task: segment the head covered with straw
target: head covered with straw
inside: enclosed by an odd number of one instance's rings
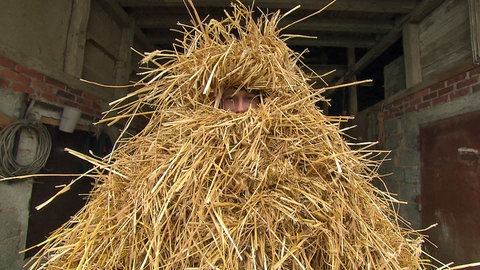
[[[81,156],[95,164],[94,171],[97,184],[84,208],[45,242],[33,265],[39,268],[41,259],[46,256],[47,260],[41,267],[48,269],[249,269],[421,269],[424,265],[420,257],[420,237],[415,232],[402,228],[392,206],[395,200],[372,185],[379,163],[373,160],[375,153],[361,147],[355,150],[343,140],[338,121],[324,115],[313,104],[324,99],[320,94],[327,88],[315,89],[301,68],[300,55],[289,49],[277,26],[282,17],[279,13],[263,14],[256,20],[253,12],[237,2],[223,20],[200,20],[192,7],[193,26],[183,26],[184,39],[176,44],[173,51],[158,51],[147,54],[142,62],[147,68],[137,92],[113,104],[112,111],[118,115],[104,121],[114,122],[122,118],[148,117],[147,126],[136,135],[120,141],[110,156],[103,161]],[[226,89],[260,93],[261,101],[257,108],[238,113],[222,109],[222,97]]]

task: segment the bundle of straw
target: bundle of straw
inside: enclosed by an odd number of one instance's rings
[[[131,95],[114,103],[110,112],[118,115],[104,120],[112,123],[122,118],[148,117],[148,124],[140,133],[120,141],[111,155],[101,160],[81,156],[94,164],[96,185],[85,207],[43,243],[43,248],[34,258],[32,268],[47,269],[344,269],[420,269],[427,263],[421,260],[420,235],[400,225],[400,220],[392,206],[395,199],[371,185],[379,176],[377,172],[380,161],[374,161],[376,152],[369,150],[369,145],[354,150],[344,139],[339,126],[342,119],[328,117],[315,107],[314,102],[324,101],[322,94],[328,87],[314,89],[301,67],[301,56],[288,48],[277,26],[282,17],[280,13],[262,14],[259,19],[254,19],[252,10],[237,2],[223,20],[201,21],[192,6],[193,26],[183,26],[184,39],[177,42],[173,51],[158,51],[147,54],[143,60],[148,69],[139,83],[143,86]],[[223,90],[231,87],[259,90],[262,94],[262,105],[239,114],[220,109],[220,99]]]

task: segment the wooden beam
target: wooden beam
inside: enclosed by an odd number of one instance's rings
[[[88,23],[91,5],[91,0],[74,0],[72,6],[69,28],[68,30],[66,46],[63,70],[67,73],[81,79],[83,69],[85,49],[86,37]]]
[[[420,54],[419,28],[419,25],[417,24],[408,23],[403,30],[403,46],[405,67],[406,87],[409,88],[414,85],[422,81],[422,75],[420,59],[421,59]]]
[[[420,22],[434,10],[442,4],[446,0],[423,0],[415,7],[409,15],[409,22],[412,23],[418,23]]]
[[[471,43],[472,51],[473,63],[480,66],[480,0],[469,0],[469,15],[470,27]]]
[[[298,37],[292,38],[287,40],[286,44],[290,46],[313,47],[342,47],[346,48],[352,46],[359,48],[370,48],[376,44],[376,41],[374,37],[359,36],[347,35],[340,35],[333,33],[327,33],[323,36],[320,32],[318,38],[302,38]],[[174,41],[174,39],[179,37],[178,35],[176,36],[174,32],[158,31],[160,32],[150,33],[148,35],[150,41],[154,44],[164,47],[170,47]]]
[[[328,10],[333,11],[375,12],[388,13],[403,13],[405,14],[411,11],[418,2],[415,0],[362,0],[360,5],[358,0],[339,0],[330,6]],[[119,4],[124,7],[150,7],[154,6],[175,7],[184,7],[184,0],[118,0]],[[289,0],[261,0],[259,1],[255,1],[255,5],[260,8],[279,9],[290,9],[296,6],[297,2]],[[197,8],[210,7],[215,7],[226,8],[230,6],[231,0],[195,0],[194,4]],[[318,10],[332,1],[330,0],[305,0],[301,2],[302,9]]]
[[[101,0],[100,2],[102,5],[118,23],[121,28],[121,35],[119,43],[118,53],[116,53],[112,59],[116,59],[114,68],[115,84],[118,85],[126,85],[129,81],[131,70],[131,48],[134,42],[135,28],[135,22],[115,0]],[[123,91],[114,91],[116,98],[124,95]]]
[[[348,110],[349,115],[356,115],[358,111],[357,85],[353,85],[348,88],[348,95],[349,99]],[[350,46],[347,50],[348,62],[348,66],[351,67],[355,64],[356,59],[355,52],[355,48]],[[352,74],[350,78],[348,78],[349,82],[352,82],[357,80],[355,74]]]
[[[99,2],[105,10],[109,12],[116,21],[122,26],[128,27],[132,22],[132,20],[128,14],[125,11],[118,3],[117,1],[111,0],[101,0]]]
[[[338,82],[341,83],[347,81],[346,79],[351,76],[360,72],[368,66],[372,62],[377,58],[390,46],[394,43],[401,37],[401,33],[400,29],[396,28],[396,29],[392,31],[385,36],[372,48],[357,62],[355,64],[349,72]]]
[[[131,47],[133,46],[134,36],[134,31],[135,27],[133,21],[129,24],[122,28],[122,34],[120,42],[118,59],[115,64],[115,83],[118,85],[125,85],[129,83],[130,75],[132,70],[131,65],[131,58],[132,54]],[[115,95],[120,98],[119,91],[115,91]]]
[[[393,22],[389,21],[377,21],[357,19],[339,19],[314,17],[304,21],[290,26],[285,32],[314,31],[328,31],[337,33],[340,32],[368,33],[387,33],[394,27]],[[174,29],[181,28],[176,24],[179,22],[188,23],[190,19],[186,17],[170,15],[171,16],[160,16],[145,15],[143,16],[139,16],[136,20],[136,25],[140,28],[157,28]],[[285,18],[280,22],[279,27],[290,24],[300,18],[295,17],[291,16]],[[220,14],[217,18],[223,17]]]
[[[138,41],[143,47],[144,48],[138,49],[140,48],[134,48],[138,50],[153,51],[155,48],[156,47],[151,41],[144,33],[140,28],[136,27],[135,26],[134,33],[135,31],[134,39]]]

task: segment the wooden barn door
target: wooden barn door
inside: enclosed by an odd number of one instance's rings
[[[422,212],[422,222],[424,227],[438,222],[437,227],[427,231],[430,241],[439,247],[436,248],[427,243],[428,252],[445,263],[452,262],[456,265],[480,261],[480,169],[479,162],[480,140],[480,111],[450,118],[432,123],[420,129],[421,159],[421,176],[422,186],[421,190]],[[476,267],[471,269],[480,269],[480,267]]]

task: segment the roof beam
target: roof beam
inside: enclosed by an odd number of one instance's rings
[[[342,0],[336,2],[328,8],[329,11],[345,11],[368,12],[397,13],[408,13],[417,4],[417,0],[362,0],[360,5],[358,0]],[[139,7],[166,6],[177,7],[184,6],[183,0],[118,0],[120,5],[126,7]],[[276,9],[281,8],[290,9],[296,6],[297,4],[290,0],[260,0],[255,1],[255,5],[262,8],[272,8]],[[194,4],[197,8],[204,7],[221,7],[226,8],[230,6],[231,0],[196,0]],[[319,10],[332,1],[330,0],[304,0],[301,5],[303,9]]]
[[[345,48],[353,46],[357,48],[370,48],[376,44],[375,38],[369,37],[363,36],[365,37],[357,36],[337,35],[334,33],[326,33],[318,38],[298,38],[300,37],[291,38],[286,41],[287,45],[291,46],[308,47],[343,47]],[[148,33],[149,40],[154,44],[164,47],[171,47],[172,43],[173,43],[175,38],[179,38],[181,36],[173,32],[165,32],[161,31],[163,32]]]
[[[307,22],[303,22],[292,25],[287,30],[287,32],[298,31],[330,31],[341,32],[370,33],[386,33],[393,29],[393,23],[389,21],[380,22],[376,21],[356,19],[342,19],[320,18],[310,18]],[[179,22],[187,23],[191,19],[186,17],[170,16],[164,16],[160,17],[156,16],[145,16],[143,17],[139,16],[136,21],[137,26],[140,28],[180,28],[177,24]],[[297,18],[288,17],[281,20],[281,25],[287,25],[295,21]]]

